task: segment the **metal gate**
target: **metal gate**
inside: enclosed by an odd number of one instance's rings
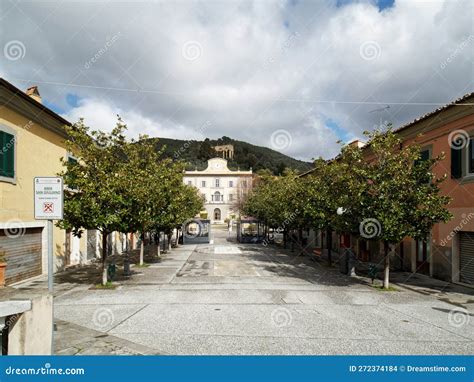
[[[22,229],[14,234],[10,233],[6,230],[0,230],[0,252],[5,252],[7,265],[6,272],[6,285],[14,283],[36,276],[41,275],[42,271],[42,228],[28,228]]]
[[[474,284],[474,232],[461,232],[460,235],[460,281],[466,283],[470,284]]]

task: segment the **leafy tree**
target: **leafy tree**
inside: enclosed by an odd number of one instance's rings
[[[363,167],[360,150],[349,146],[345,146],[338,157],[330,162],[320,158],[314,161],[314,172],[303,178],[304,187],[307,197],[307,203],[303,206],[303,210],[310,227],[326,231],[328,258],[330,266],[332,262],[332,232],[355,232],[358,228],[360,213],[361,197],[364,188]]]
[[[433,169],[442,157],[441,156],[425,161],[420,161],[420,147],[416,144],[402,147],[402,140],[394,134],[389,125],[388,130],[368,133],[369,143],[363,151],[356,146],[348,145],[342,148],[341,154],[332,161],[315,160],[313,173],[300,179],[294,173],[286,171],[281,177],[275,177],[263,172],[255,188],[244,203],[244,212],[261,220],[271,227],[285,227],[284,235],[290,229],[300,229],[306,227],[325,229],[327,233],[328,260],[331,264],[332,232],[350,233],[372,240],[382,240],[384,244],[384,288],[389,288],[389,246],[400,243],[406,236],[425,241],[434,224],[448,221],[452,216],[446,208],[451,198],[441,195],[439,185],[445,177],[438,178],[433,175]]]
[[[196,189],[183,185],[183,175],[184,165],[180,162],[174,162],[170,159],[160,159],[161,153],[155,150],[154,142],[143,135],[137,140],[126,141],[124,134],[126,126],[120,118],[111,133],[90,130],[84,123],[82,119],[71,127],[67,127],[69,136],[66,144],[69,151],[76,154],[78,160],[70,161],[63,159],[63,163],[66,168],[60,175],[64,177],[67,188],[65,193],[64,220],[58,223],[63,228],[72,230],[74,234],[80,236],[84,229],[98,229],[102,234],[102,284],[107,283],[107,237],[112,232],[140,232],[143,238],[147,232],[158,233],[162,230],[169,230],[181,224],[188,218],[194,217],[202,208],[202,200]],[[144,246],[143,241],[140,250],[140,264],[143,264]]]
[[[172,233],[174,229],[179,229],[185,221],[194,217],[200,212],[203,207],[203,198],[198,192],[197,188],[183,184],[183,178],[184,164],[181,162],[170,162],[163,166],[162,179],[161,196],[163,203],[163,207],[157,213],[153,232],[158,235],[162,231],[166,234],[169,247]]]
[[[262,175],[256,183],[255,187],[249,194],[243,205],[243,212],[247,215],[252,216],[265,223],[267,227],[273,228],[283,233],[284,244],[286,247],[288,233],[292,228],[301,226],[301,220],[298,215],[298,209],[300,205],[305,200],[294,197],[300,184],[300,181],[294,172],[286,172],[285,176],[279,177],[274,176],[262,171]]]
[[[425,241],[434,224],[447,221],[452,217],[446,207],[450,200],[448,196],[441,195],[439,185],[446,177],[436,178],[431,169],[442,159],[442,155],[426,161],[420,161],[420,147],[416,144],[402,147],[402,140],[394,134],[390,126],[386,132],[376,131],[367,134],[369,138],[367,170],[367,191],[364,195],[360,229],[364,236],[364,223],[371,222],[371,228],[376,230],[375,238],[384,241],[384,288],[389,288],[389,245],[399,244],[406,236]],[[369,231],[369,236],[373,236],[373,231]]]
[[[199,150],[198,158],[205,161],[212,158],[216,156],[216,153],[208,138],[207,138],[202,142],[200,143]]]
[[[74,235],[80,236],[84,229],[98,229],[102,235],[102,282],[104,286],[107,281],[107,269],[106,265],[107,251],[107,237],[113,231],[128,232],[125,223],[129,206],[123,191],[123,150],[126,143],[124,135],[125,126],[119,118],[115,128],[109,133],[98,131],[90,131],[82,119],[77,123],[66,127],[69,138],[66,142],[66,148],[77,156],[77,160],[69,160],[62,157],[62,162],[66,169],[58,175],[63,176],[66,186],[64,205],[64,219],[57,223],[62,229],[71,229]]]
[[[127,232],[138,232],[141,234],[140,259],[140,265],[143,265],[144,259],[144,239],[146,233],[152,231],[162,217],[161,212],[165,206],[165,198],[163,198],[165,180],[164,176],[169,167],[173,168],[171,160],[160,160],[161,152],[156,151],[154,143],[146,136],[140,136],[139,140],[128,142],[124,147],[124,162],[122,177],[124,186],[123,191],[126,195],[128,206],[127,214],[124,222],[128,229]]]

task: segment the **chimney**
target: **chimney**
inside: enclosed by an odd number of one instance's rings
[[[360,148],[364,147],[365,146],[365,142],[364,142],[360,140],[356,139],[348,143],[348,145],[353,146]]]
[[[33,87],[29,87],[26,91],[26,94],[32,98],[36,101],[40,103],[42,103],[42,99],[38,90],[38,87],[36,86],[31,86]]]

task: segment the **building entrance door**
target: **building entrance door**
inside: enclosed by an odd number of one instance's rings
[[[421,273],[424,274],[429,275],[430,271],[430,245],[429,241],[417,240],[416,245],[417,243],[416,249],[417,269],[417,273]]]

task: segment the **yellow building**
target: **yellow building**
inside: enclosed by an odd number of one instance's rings
[[[56,176],[62,169],[60,157],[68,158],[64,142],[66,137],[64,126],[70,123],[43,105],[37,88],[33,87],[24,92],[0,77],[0,248],[0,252],[5,252],[7,261],[6,282],[10,284],[47,273],[47,234],[46,221],[34,220],[33,178],[37,176]],[[74,237],[70,233],[55,227],[53,232],[54,240],[55,269],[60,269],[67,265],[83,263],[97,255],[98,251],[98,242],[95,231],[90,231],[80,238]]]

